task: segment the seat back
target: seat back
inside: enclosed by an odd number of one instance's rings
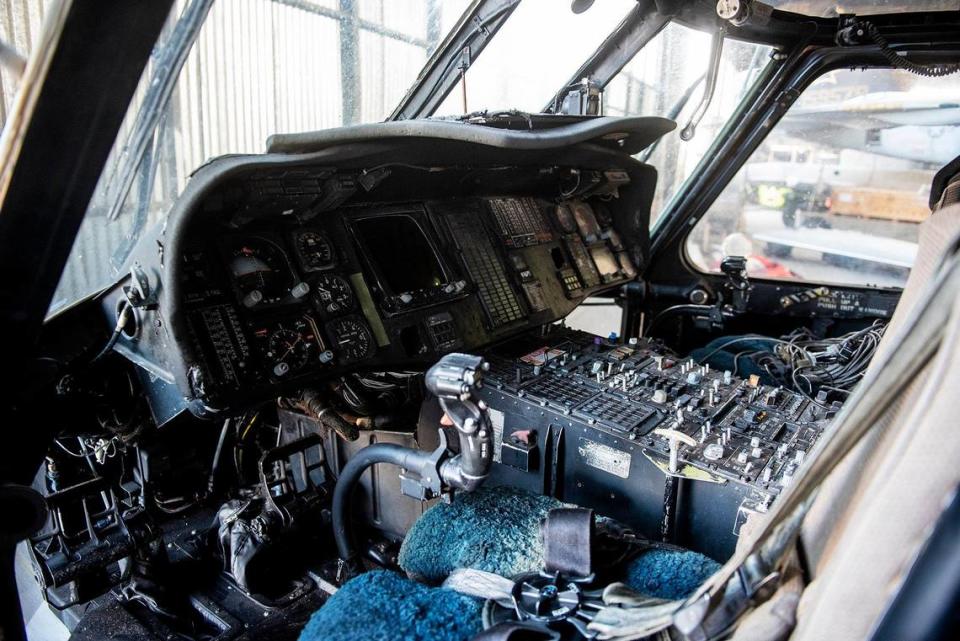
[[[960,482],[960,469],[955,463],[960,453],[960,440],[955,429],[955,390],[960,389],[960,348],[948,336],[936,356],[909,385],[888,413],[833,471],[822,486],[803,526],[802,541],[814,579],[805,591],[798,611],[798,624],[793,638],[803,641],[828,638],[865,639],[889,601],[892,589],[899,585],[941,511],[945,501]],[[960,231],[960,202],[934,212],[921,226],[917,257],[899,304],[876,354],[895,348],[892,338],[910,317],[918,301],[941,264],[945,252]],[[952,323],[960,326],[960,306],[957,302]],[[955,338],[960,332],[955,326],[947,332]]]

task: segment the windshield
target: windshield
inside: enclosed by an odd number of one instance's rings
[[[179,0],[149,64],[85,218],[49,313],[114,282],[138,239],[168,213],[194,171],[210,159],[224,154],[261,153],[270,134],[309,131],[386,119],[412,85],[424,63],[474,3],[464,0]],[[605,0],[578,14],[554,0],[523,0],[466,73],[467,107],[469,111],[502,108],[539,112],[635,7],[635,0]],[[697,107],[708,62],[710,34],[671,24],[650,41],[606,87],[605,112],[609,115],[659,115],[682,120]],[[637,157],[656,166],[661,175],[654,210],[659,212],[689,174],[768,59],[769,48],[728,41],[720,67],[720,89],[693,142],[681,142],[674,131],[657,148]],[[458,114],[463,112],[463,89],[453,89],[437,114]]]
[[[926,78],[902,70],[880,69],[841,69],[826,73],[809,86],[756,150],[689,234],[686,247],[688,257],[699,269],[718,273],[722,258],[733,253],[746,256],[751,277],[871,287],[903,287],[917,254],[920,225],[930,214],[930,186],[936,172],[956,156],[960,141],[960,125],[955,124],[960,100],[960,77]]]
[[[81,228],[51,306],[50,313],[111,283],[142,232],[164,217],[185,186],[190,174],[210,158],[231,153],[262,153],[269,134],[310,131],[344,125],[384,120],[403,96],[426,61],[468,7],[470,0],[179,0],[144,75]],[[158,112],[154,127],[146,126],[140,164],[126,162],[139,155],[134,143],[139,126],[145,125],[142,106],[163,95],[150,81],[166,64],[175,75],[166,106]],[[177,49],[188,52],[177,75]],[[200,27],[190,48],[190,20]]]

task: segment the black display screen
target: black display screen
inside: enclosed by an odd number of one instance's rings
[[[383,285],[394,295],[421,289],[435,288],[446,281],[445,273],[424,231],[414,217],[404,214],[394,214],[356,220],[353,225],[357,235],[369,258],[374,264]]]

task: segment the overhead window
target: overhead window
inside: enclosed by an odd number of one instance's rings
[[[569,3],[558,0],[523,0],[466,73],[466,111],[515,109],[538,114],[585,61],[636,5],[635,0],[608,0],[596,3],[583,13],[573,13]],[[438,117],[464,114],[464,94],[462,86],[456,86],[434,113]]]
[[[894,69],[841,70],[826,73],[809,87],[730,182],[689,236],[686,248],[690,260],[703,271],[717,271],[724,255],[748,255],[748,272],[754,277],[864,286],[898,287],[904,284],[917,250],[918,224],[929,216],[929,190],[934,173],[960,151],[960,75],[929,79]]]

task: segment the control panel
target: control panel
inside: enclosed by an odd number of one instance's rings
[[[311,225],[287,231],[275,228],[225,234],[207,242],[198,242],[180,258],[183,262],[181,290],[186,319],[198,364],[191,373],[193,385],[212,396],[220,390],[235,390],[237,394],[259,390],[371,357],[377,348],[369,325],[360,312],[357,290],[351,280],[351,265],[327,227]]]
[[[490,408],[495,434],[495,458],[499,464],[494,475],[500,482],[524,485],[582,505],[614,505],[615,515],[629,523],[660,523],[656,513],[662,509],[664,481],[669,474],[682,479],[681,508],[707,502],[712,506],[693,529],[687,528],[697,540],[684,542],[722,558],[732,550],[740,524],[749,511],[764,511],[788,484],[841,405],[761,384],[755,377],[744,379],[676,356],[655,342],[636,339],[623,344],[569,329],[529,338],[496,349],[488,355],[490,366],[482,396]],[[675,448],[677,468],[669,471],[671,448]]]
[[[551,241],[553,237],[553,231],[544,216],[540,205],[534,198],[492,198],[487,201],[496,221],[498,229],[505,245],[511,248],[521,248]]]
[[[508,279],[506,267],[494,246],[491,238],[486,234],[480,212],[475,208],[469,208],[448,214],[445,219],[467,272],[475,284],[480,301],[490,326],[496,328],[523,319],[526,315]]]

